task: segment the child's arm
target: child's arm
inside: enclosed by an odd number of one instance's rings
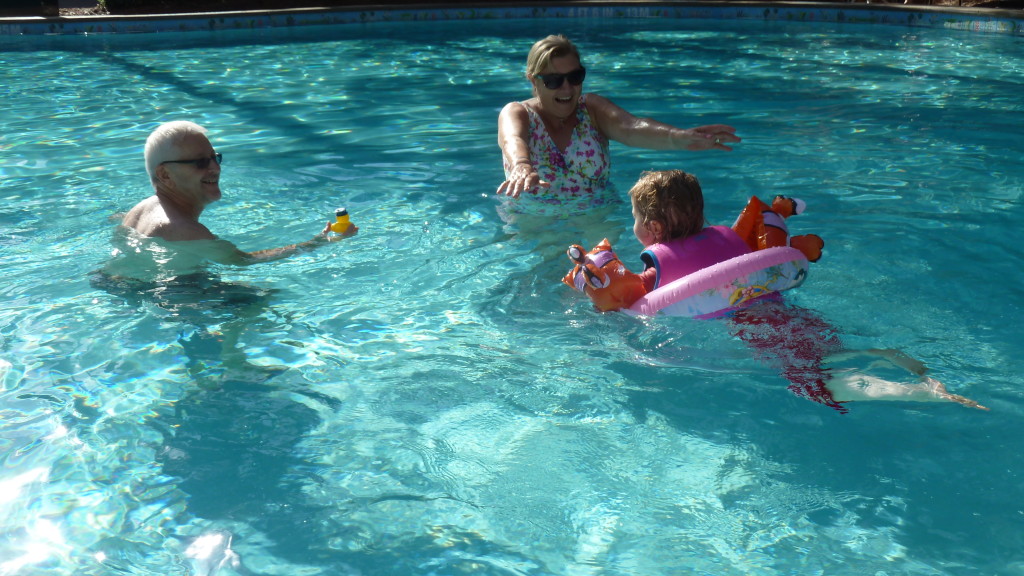
[[[657,269],[652,266],[647,268],[638,275],[642,280],[645,292],[650,292],[654,290],[657,278]]]

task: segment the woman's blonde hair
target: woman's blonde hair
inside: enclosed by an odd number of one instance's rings
[[[533,77],[541,73],[548,65],[552,58],[574,55],[577,59],[581,60],[579,52],[575,45],[563,35],[551,35],[534,43],[528,55],[526,72],[528,77]]]
[[[634,186],[630,189],[629,194],[644,225],[654,221],[660,222],[664,230],[664,238],[655,238],[660,242],[689,237],[701,231],[705,225],[703,196],[699,182],[694,175],[679,170],[645,171]]]

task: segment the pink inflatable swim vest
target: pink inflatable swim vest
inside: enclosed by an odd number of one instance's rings
[[[670,282],[732,258],[749,253],[750,249],[741,237],[730,228],[725,226],[711,226],[704,229],[699,233],[689,237],[652,245],[642,252],[641,259],[648,268],[655,268],[657,274],[654,289]]]

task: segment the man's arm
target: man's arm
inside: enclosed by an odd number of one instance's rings
[[[218,243],[223,243],[222,247],[218,249],[223,260],[215,260],[221,263],[239,265],[248,265],[282,259],[300,253],[310,251],[321,245],[352,236],[358,232],[358,227],[351,225],[344,234],[336,236],[330,235],[330,223],[328,222],[324,229],[313,239],[284,247],[248,252],[240,250],[228,241],[218,239]]]

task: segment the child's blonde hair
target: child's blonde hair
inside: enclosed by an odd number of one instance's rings
[[[703,210],[704,204],[701,187],[696,177],[680,170],[645,171],[634,186],[630,189],[629,194],[645,226],[654,221],[660,222],[663,228],[663,238],[656,238],[658,243],[691,236],[699,232],[704,228],[705,222]]]

